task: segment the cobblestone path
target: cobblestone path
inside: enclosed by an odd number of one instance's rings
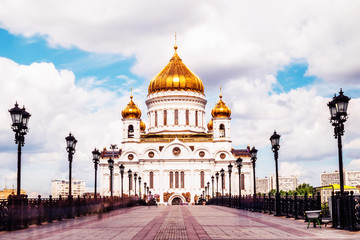
[[[288,219],[284,217],[275,217],[272,215],[257,213],[218,206],[165,206],[155,207],[136,207],[128,209],[122,209],[112,212],[100,215],[95,215],[72,219],[67,219],[49,224],[44,224],[41,226],[31,226],[30,228],[11,232],[0,232],[0,239],[33,240],[31,239],[64,240],[71,240],[76,239],[83,240],[102,239],[100,240],[135,239],[255,239],[324,239],[328,240],[333,239],[360,239],[360,232],[351,232],[343,230],[338,230],[327,227],[307,229],[307,223],[301,220]]]

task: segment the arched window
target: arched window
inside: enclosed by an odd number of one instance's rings
[[[244,175],[244,174],[241,174],[241,189],[244,190],[245,189],[245,185],[244,178],[245,180]]]
[[[184,172],[182,171],[180,176],[181,180],[181,188],[184,188]]]
[[[178,125],[178,112],[177,108],[174,112],[174,124],[177,125]]]
[[[128,128],[128,138],[134,138],[134,129],[133,125],[129,125]]]
[[[155,127],[157,127],[158,123],[158,115],[156,110],[155,112]]]
[[[179,173],[177,170],[175,173],[175,188],[179,188]]]
[[[198,112],[196,109],[195,114],[195,126],[198,126]]]
[[[186,110],[186,125],[189,125],[189,110]]]
[[[168,125],[167,124],[167,110],[164,110],[163,114],[164,116],[163,123],[164,121],[164,126]]]
[[[200,174],[200,187],[203,188],[204,188],[204,171],[201,171]]]
[[[170,172],[169,177],[170,175],[170,180],[169,178],[170,184],[170,188],[173,188],[173,172]]]
[[[153,172],[150,172],[149,176],[150,180],[149,178],[150,182],[149,180],[150,184],[150,187],[151,189],[154,188],[153,185]]]
[[[225,129],[224,124],[220,124],[219,131],[219,136],[221,137],[225,137]]]

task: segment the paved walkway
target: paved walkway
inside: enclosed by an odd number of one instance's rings
[[[276,217],[269,215],[217,206],[171,206],[153,207],[138,207],[127,209],[123,209],[109,213],[84,217],[46,224],[12,232],[0,232],[0,239],[60,239],[64,240],[73,239],[85,240],[94,239],[108,240],[106,239],[263,239],[360,239],[360,232],[352,232],[341,230],[336,230],[329,227],[315,228],[312,227],[307,230],[307,224],[302,220],[287,219],[283,217]]]

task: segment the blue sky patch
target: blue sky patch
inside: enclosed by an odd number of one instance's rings
[[[314,83],[317,78],[314,76],[307,76],[305,75],[308,68],[308,63],[304,62],[296,62],[290,64],[286,66],[281,70],[278,71],[276,75],[277,80],[279,84],[280,85],[274,86],[274,91],[278,93],[283,92],[288,92],[292,89],[294,89],[304,87]]]
[[[73,71],[76,77],[76,83],[86,78],[94,78],[101,83],[100,86],[113,90],[120,87],[130,79],[135,79],[133,87],[136,87],[143,82],[142,78],[131,73],[130,70],[136,60],[134,57],[130,58],[126,58],[119,54],[94,53],[86,52],[74,47],[70,48],[65,48],[59,47],[53,48],[48,45],[44,37],[40,36],[34,36],[30,38],[27,38],[20,35],[14,35],[5,30],[0,28],[0,56],[11,59],[19,64],[28,65],[34,62],[51,62],[55,65],[57,69],[65,69]]]

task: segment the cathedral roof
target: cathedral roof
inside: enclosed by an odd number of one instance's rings
[[[220,93],[220,99],[219,101],[212,110],[211,113],[212,117],[217,118],[227,118],[231,116],[231,112],[230,108],[228,108],[226,104],[222,101],[222,96]]]
[[[133,96],[131,94],[130,99],[130,101],[124,109],[123,109],[121,113],[123,118],[140,118],[141,116],[141,111],[132,100]]]
[[[174,46],[175,52],[169,62],[150,82],[148,90],[149,94],[161,91],[172,91],[176,90],[191,91],[202,93],[204,93],[204,87],[202,82],[200,78],[195,75],[182,61],[182,59],[178,56],[177,51],[177,45]]]

